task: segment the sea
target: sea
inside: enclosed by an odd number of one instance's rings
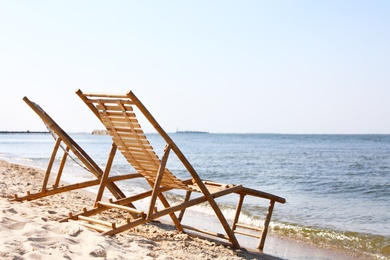
[[[356,253],[364,259],[390,259],[390,135],[366,135],[266,134],[171,133],[169,134],[196,170],[202,179],[225,183],[241,184],[245,186],[274,194],[286,198],[286,204],[276,203],[269,232],[273,236],[286,238],[334,250]],[[31,134],[0,134],[0,158],[12,162],[45,169],[54,145],[54,138],[49,134]],[[104,169],[112,141],[108,135],[94,135],[87,133],[71,133],[72,138]],[[254,223],[266,213],[268,204],[250,197],[243,211],[243,222]],[[76,160],[68,159],[64,177],[66,181],[73,182],[89,178],[91,174],[83,169]],[[173,154],[169,159],[167,168],[180,178],[188,178],[187,171]],[[112,174],[129,173],[133,170],[118,151],[112,169]],[[228,219],[232,219],[235,206],[237,202],[236,197],[228,197],[217,200]],[[157,133],[149,133],[147,137],[157,153],[161,158],[165,144]],[[120,187],[129,194],[148,189],[146,183],[130,182]],[[194,209],[205,215],[212,213],[209,207],[199,207]],[[63,152],[57,153],[57,162],[61,159]],[[172,194],[171,200],[177,199],[178,194]]]

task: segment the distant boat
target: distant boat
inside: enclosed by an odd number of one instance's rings
[[[205,131],[200,131],[186,130],[182,131],[176,130],[176,132],[174,133],[179,134],[209,134],[209,132]]]

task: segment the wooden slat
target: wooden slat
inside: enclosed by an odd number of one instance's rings
[[[133,136],[137,133],[133,133],[129,131],[127,131],[123,133],[119,136],[116,135],[112,138],[119,138],[125,140],[135,140],[135,136]],[[142,142],[149,143],[148,139],[147,139],[146,135],[142,135],[145,137],[140,139]]]
[[[132,156],[133,159],[139,162],[139,164],[144,166],[145,167],[152,166],[155,167],[153,168],[158,167],[158,165],[155,160],[154,160],[149,156],[145,154],[135,153],[133,153]]]
[[[182,225],[183,228],[194,231],[205,234],[216,237],[221,238],[228,240],[229,240],[229,236],[228,238],[226,235],[219,233],[212,232],[205,230],[201,229],[186,225]]]
[[[129,151],[129,152],[135,156],[140,155],[146,156],[149,158],[153,158],[150,156],[156,155],[153,149],[151,149],[151,146],[147,145],[143,145],[143,148],[140,148],[138,143],[138,146],[135,146],[136,143],[135,142],[129,143],[123,141],[125,140],[121,140],[124,142],[125,146],[124,148]]]
[[[132,161],[133,160],[140,161],[138,162],[142,165],[144,163],[145,163],[158,166],[159,163],[157,163],[158,161],[147,154],[139,153],[133,153],[128,151],[123,154],[125,157],[127,159]],[[120,150],[121,152],[122,148],[122,146]]]
[[[122,119],[125,119],[129,121],[127,122],[131,121],[130,122],[135,124],[139,122],[138,121],[134,113],[125,112],[126,113],[124,116],[124,112],[118,112],[104,111],[106,114],[105,113],[105,118],[110,118],[110,120],[115,121],[126,121]]]
[[[247,225],[239,223],[236,223],[236,226],[239,227],[252,230],[257,231],[262,231],[262,229],[257,227]]]
[[[99,113],[106,112],[106,117],[115,118],[120,117],[124,117],[123,112],[111,110],[99,110]],[[126,111],[126,117],[133,119],[136,117],[134,113],[131,111]]]
[[[112,182],[120,181],[125,180],[136,178],[142,177],[142,175],[138,173],[133,173],[129,174],[125,174],[123,175],[112,176],[108,178],[107,182],[111,183]]]
[[[144,218],[146,217],[146,215],[144,211],[142,211],[129,207],[116,204],[111,203],[107,203],[99,201],[98,203],[97,201],[97,205],[109,208],[113,208],[122,210],[127,211],[131,213],[134,213],[139,215],[139,217]]]
[[[76,217],[78,218],[78,219],[92,223],[94,223],[108,227],[112,228],[116,228],[116,224],[114,223],[112,223],[105,221],[93,218],[84,216],[82,215],[80,215]]]
[[[108,106],[105,102],[106,105],[104,107],[99,104],[96,106],[98,110],[104,110],[111,111],[109,110],[118,111],[122,111],[122,108],[117,105],[119,104],[108,104]],[[125,106],[126,111],[133,111],[133,108],[130,106]]]
[[[73,222],[77,222],[77,223],[82,225],[88,228],[93,229],[99,232],[108,232],[110,229],[105,228],[101,226],[94,225],[87,223],[74,220],[70,219],[68,219],[68,221]]]
[[[281,203],[285,203],[286,200],[284,198],[268,193],[257,190],[251,189],[252,188],[248,188],[244,187],[240,192],[241,193],[252,196],[264,198]]]
[[[113,124],[115,128],[119,128],[119,129],[121,128],[128,127],[128,123],[127,122],[113,121],[112,120],[112,124]],[[141,126],[138,124],[134,124],[134,128],[137,129],[141,129]]]
[[[134,134],[139,135],[140,138],[145,139],[144,134],[141,128],[130,128],[128,127],[130,126],[126,125],[115,124],[111,122],[112,124],[112,128],[111,126],[110,130],[114,130],[118,135],[124,134],[128,134],[130,133]]]
[[[102,100],[102,98],[106,98],[108,99],[103,99],[104,101],[104,103],[106,103],[112,99],[109,98],[128,98],[128,95],[126,94],[116,94],[98,93],[81,93],[85,96],[88,96],[92,98],[99,98],[97,99]],[[93,101],[95,99],[89,99]]]
[[[152,159],[157,162],[159,160],[152,147],[148,144],[140,144],[143,145],[143,148],[138,147],[140,146],[139,142],[138,144],[133,141],[128,143],[126,140],[122,140],[124,146],[122,147],[121,148],[128,151],[130,153],[135,155],[133,156],[139,155],[143,155],[148,157]]]
[[[16,193],[15,195],[15,200],[17,201],[28,200],[32,200],[60,193],[77,189],[98,185],[100,181],[97,179],[94,180],[78,183],[66,185],[66,186],[57,187],[52,189],[47,189],[45,192],[31,193],[26,196],[18,197]]]
[[[146,147],[154,152],[154,150],[153,148],[147,139],[136,140],[132,138],[125,138],[113,137],[113,140],[122,142],[128,147],[134,147],[141,144],[142,145]]]
[[[249,233],[237,230],[235,230],[234,233],[236,233],[247,236],[257,238],[261,238],[261,236],[259,235]]]
[[[112,135],[116,136],[114,135],[117,135],[113,133],[112,130],[116,130],[114,131],[118,133],[118,134],[127,133],[132,133],[130,129],[129,128],[121,127],[114,127],[110,126],[108,127],[111,134],[112,131]],[[134,132],[141,135],[142,137],[143,133],[142,129],[134,129]]]
[[[137,226],[147,222],[148,221],[143,218],[139,218],[131,222],[116,228],[116,229],[109,230],[101,234],[106,235],[113,235],[119,233]]]
[[[149,153],[137,150],[132,149],[128,149],[127,153],[133,157],[131,158],[135,158],[141,162],[149,162],[155,164],[157,164],[158,160],[157,162],[152,156],[150,156],[154,154],[149,154]],[[120,150],[123,149],[122,146]]]

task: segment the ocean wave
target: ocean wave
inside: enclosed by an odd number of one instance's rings
[[[274,235],[291,238],[300,241],[326,248],[337,250],[351,254],[352,253],[361,257],[366,257],[370,259],[388,259],[390,256],[390,237],[370,234],[366,233],[348,232],[323,229],[315,227],[307,227],[295,224],[279,223],[273,222],[271,225],[271,229]]]
[[[325,229],[320,227],[300,225],[291,223],[282,222],[274,217],[269,226],[269,234],[283,238],[287,238],[325,248],[335,250],[369,259],[388,259],[390,256],[390,237],[366,233],[353,232],[349,232],[333,229]],[[261,206],[247,205],[243,209],[240,218],[240,223],[257,227],[263,229],[263,220],[267,211],[266,205]],[[219,203],[218,204],[226,218],[231,222],[235,215],[235,205],[228,203]],[[203,203],[190,209],[201,214],[210,216],[214,215],[212,208],[207,203]],[[175,194],[169,194],[168,196],[171,203],[175,204],[183,199],[181,195]]]

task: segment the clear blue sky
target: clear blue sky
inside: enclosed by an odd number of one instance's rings
[[[74,93],[78,89],[88,92],[103,92],[122,93],[133,90],[167,131],[184,130],[204,130],[212,132],[247,133],[390,133],[390,1],[329,0],[325,1],[112,1],[16,1],[0,0],[0,84],[1,88],[0,117],[0,130],[43,130],[44,126],[36,115],[21,99],[25,96],[38,103],[67,131],[90,131],[103,128],[95,117]]]

